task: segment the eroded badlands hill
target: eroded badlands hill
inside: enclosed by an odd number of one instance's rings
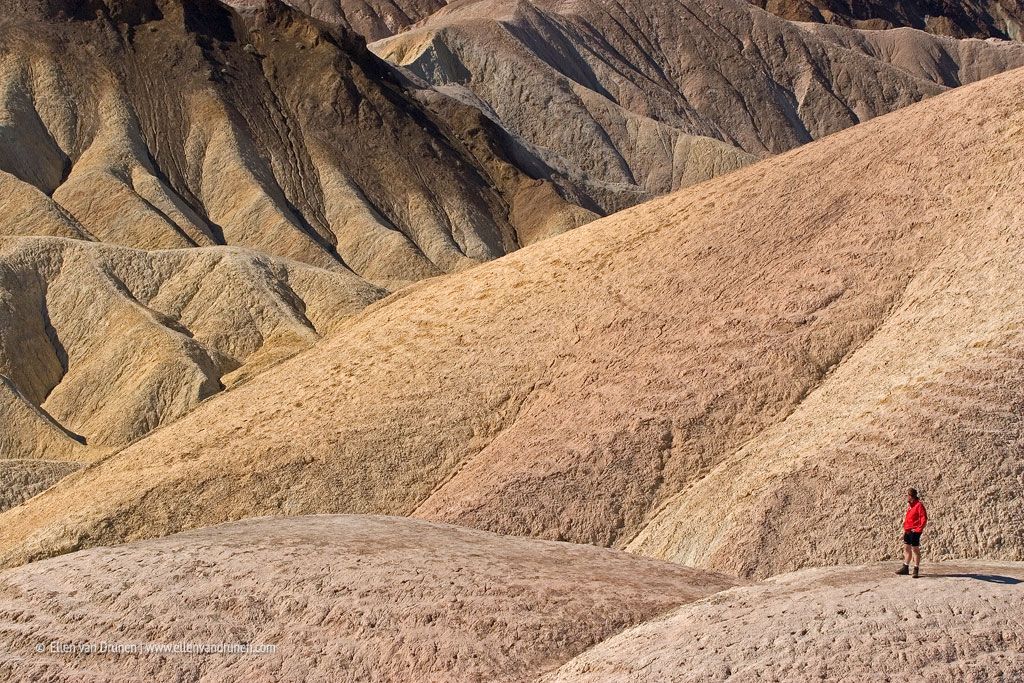
[[[514,134],[533,146],[549,165],[576,179],[605,210],[620,209],[644,199],[709,178],[748,162],[750,157],[782,152],[956,86],[1024,63],[1024,44],[944,39],[909,29],[892,34],[861,33],[847,29],[799,26],[757,9],[742,0],[625,1],[609,3],[586,0],[476,0],[451,4],[412,29],[371,45],[371,50],[413,72],[444,92],[475,103]]]
[[[392,35],[425,18],[447,4],[447,0],[289,0],[290,5],[318,19],[347,26],[370,41]],[[237,2],[246,0],[231,0]]]
[[[475,109],[436,94],[427,105],[410,96],[400,79],[349,31],[313,20],[275,1],[246,5],[239,13],[211,0],[118,0],[86,2],[0,2],[0,235],[63,238],[30,242],[3,241],[0,336],[0,459],[0,481],[7,485],[2,508],[68,470],[56,461],[88,459],[180,417],[205,397],[306,347],[327,318],[341,319],[393,288],[487,260],[593,219],[597,214],[564,198],[557,176],[528,154],[513,155],[510,137]],[[302,319],[305,300],[286,291],[289,272],[317,285],[320,323]],[[233,246],[234,252],[155,256],[67,244],[67,239],[156,251]],[[179,296],[190,309],[219,309],[193,340],[189,311],[164,310],[162,301]],[[266,324],[284,297],[290,332]]]
[[[932,33],[960,37],[1015,39],[1020,40],[1024,35],[1024,7],[1018,0],[749,0],[755,5],[790,20],[828,23],[867,29],[889,29],[895,27],[911,27]]]
[[[0,574],[0,674],[10,681],[205,680],[211,679],[377,681],[530,681],[618,631],[673,608],[736,584],[728,577],[602,549],[513,538],[419,521],[376,517],[305,517],[247,521],[123,547],[96,549]],[[277,646],[274,653],[193,656],[37,653],[36,645],[53,643],[249,644]]]
[[[347,269],[375,284],[391,288],[498,256],[518,247],[516,206],[526,202],[548,219],[573,226],[594,215],[566,202],[547,180],[530,178],[511,161],[499,140],[469,116],[466,129],[452,129],[455,116],[443,121],[409,96],[384,64],[366,51],[362,40],[347,30],[314,21],[274,0],[239,13],[211,0],[113,0],[89,3],[57,1],[5,4],[0,29],[0,109],[0,184],[3,188],[0,234],[41,234],[94,239],[138,248],[163,249],[225,244],[245,247],[335,270]]]
[[[1024,553],[1020,483],[1020,401],[1024,228],[1021,211],[1024,71],[1015,71],[949,93],[689,190],[644,205],[458,275],[421,283],[363,311],[313,349],[198,407],[191,414],[0,516],[2,557],[6,565],[91,545],[158,535],[246,516],[341,511],[412,515],[503,532],[629,548],[651,555],[758,576],[821,563],[852,562],[889,556],[900,511],[900,489],[913,482],[934,511],[928,549],[933,557],[1021,558]]]
[[[0,510],[15,505],[77,467],[183,416],[204,399],[310,347],[322,335],[334,331],[341,321],[386,294],[349,272],[322,269],[245,250],[221,247],[147,252],[69,239],[43,238],[0,238],[0,490]]]
[[[231,245],[301,262],[336,273],[346,315],[368,297],[349,293],[396,289],[426,277],[457,271],[579,226],[611,210],[739,168],[764,153],[777,151],[1024,61],[1024,46],[933,38],[917,31],[861,32],[819,25],[798,27],[734,0],[688,0],[685,13],[667,5],[470,2],[439,10],[438,3],[298,3],[299,12],[275,0],[238,0],[233,9],[212,0],[38,0],[0,6],[0,235],[49,236],[159,250]],[[113,355],[90,346],[69,357],[52,399],[35,384],[57,386],[55,378],[27,382],[36,360],[8,359],[27,368],[0,372],[0,435],[9,490],[33,491],[68,469],[54,462],[119,447],[179,417],[223,385],[219,378],[235,372],[220,361],[186,360],[178,379],[171,379],[163,350],[144,368],[139,337],[127,336],[136,356],[131,372],[114,375]],[[433,20],[385,46],[412,70],[398,73],[374,56],[350,29],[372,33],[373,18],[396,28],[436,10]],[[72,266],[49,295],[77,305],[88,300],[89,276],[77,276]],[[245,377],[290,354],[270,341],[260,356]],[[17,269],[4,286],[8,291],[33,290],[32,267]],[[216,334],[249,338],[252,330],[223,327]],[[102,319],[98,306],[80,315],[89,324]],[[411,72],[438,83],[431,88]]]

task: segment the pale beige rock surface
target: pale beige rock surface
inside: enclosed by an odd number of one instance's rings
[[[409,519],[341,516],[250,520],[123,547],[94,549],[0,574],[0,676],[9,681],[151,681],[155,680],[338,681],[529,681],[620,630],[680,605],[737,584],[732,578],[604,549],[508,537]],[[277,646],[274,653],[239,655],[130,655],[37,653],[36,645],[52,643],[246,643]]]
[[[859,52],[913,75],[949,87],[954,87],[986,78],[1019,63],[1022,45],[995,40],[962,39],[934,36],[909,28],[864,31],[835,26],[812,24],[798,24],[800,29],[818,38],[833,42],[841,47]]]
[[[181,419],[0,516],[0,552],[6,565],[87,546],[146,537],[247,516],[345,511],[414,515],[502,532],[630,548],[643,553],[757,576],[815,564],[874,560],[891,554],[903,486],[918,485],[934,513],[928,548],[932,556],[1020,559],[1024,553],[1019,447],[1021,358],[1016,332],[1023,322],[1021,198],[1024,71],[1017,70],[949,93],[729,175],[600,221],[461,274],[418,284],[364,310],[311,350],[204,404]]]
[[[8,173],[0,171],[0,229],[4,235],[41,235],[82,239],[90,239],[91,235],[47,195],[34,186],[19,180]]]
[[[805,28],[756,9],[742,0],[627,1],[608,3],[585,0],[476,0],[451,4],[408,31],[372,44],[371,50],[415,73],[442,91],[475,102],[511,132],[536,148],[547,163],[577,180],[605,210],[620,209],[644,199],[715,176],[750,162],[750,157],[778,153],[928,97],[945,89],[1024,64],[1024,45],[1006,42],[958,41],[909,30],[878,38],[841,27],[822,35],[822,27]]]
[[[19,505],[29,498],[41,492],[68,474],[78,469],[81,465],[75,462],[34,459],[1,459],[0,464],[0,511]]]
[[[87,459],[89,451],[80,436],[70,433],[45,412],[38,403],[34,403],[6,376],[0,374],[0,458],[20,460],[42,458],[50,458],[70,461]],[[23,359],[29,364],[37,359]]]
[[[928,683],[1014,681],[1024,678],[1024,565],[1017,563],[958,562],[934,564],[925,563],[922,579],[892,576],[893,564],[807,570],[775,577],[757,585],[722,592],[608,639],[542,680],[546,683],[670,682],[747,681],[784,682],[827,681],[920,681]]]
[[[44,490],[64,476],[80,468],[84,461],[103,455],[108,450],[86,445],[81,437],[71,433],[60,425],[39,406],[32,403],[7,377],[0,373],[0,511],[13,507]]]
[[[349,272],[322,269],[245,250],[225,247],[146,252],[75,240],[46,238],[0,238],[0,417],[0,459],[89,460],[97,455],[97,447],[121,447],[187,413],[205,398],[311,346],[323,334],[333,332],[341,321],[385,294]]]

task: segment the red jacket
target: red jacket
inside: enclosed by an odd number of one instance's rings
[[[909,505],[905,516],[904,527],[904,531],[911,531],[919,533],[923,531],[927,522],[927,514],[923,504],[919,499],[913,503]]]

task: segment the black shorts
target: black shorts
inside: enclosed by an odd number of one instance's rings
[[[915,547],[919,547],[920,543],[921,533],[923,532],[905,531],[903,538],[904,543],[911,546]]]

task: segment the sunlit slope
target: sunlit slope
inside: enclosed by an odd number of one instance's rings
[[[0,672],[9,682],[210,678],[359,680],[530,681],[622,629],[736,584],[728,577],[604,549],[508,537],[416,520],[362,516],[316,516],[250,520],[123,547],[96,549],[0,573]],[[129,655],[38,653],[36,644],[41,643],[243,643],[276,646],[276,650],[196,656],[138,652]],[[75,586],[86,581],[90,588],[52,590],[53,585]]]
[[[414,515],[497,531],[636,549],[649,554],[757,575],[812,564],[875,558],[891,546],[901,486],[917,484],[937,513],[928,545],[933,555],[1019,559],[1024,549],[1018,526],[1006,525],[1024,512],[1016,450],[1020,416],[1016,332],[1024,319],[1020,281],[1022,160],[1024,72],[1016,71],[969,86],[686,191],[637,207],[465,273],[420,284],[367,309],[313,349],[229,393],[206,402],[190,415],[1,516],[5,562],[255,515],[339,511]]]

